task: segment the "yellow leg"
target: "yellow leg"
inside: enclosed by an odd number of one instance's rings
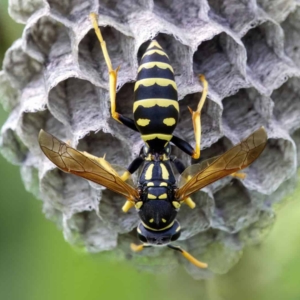
[[[182,249],[182,248],[178,246],[174,246],[170,244],[166,246],[170,247],[169,248],[180,252],[186,259],[194,265],[200,268],[206,268],[208,267],[207,263],[204,263],[198,260],[186,251]]]
[[[139,245],[137,245],[133,243],[131,243],[130,246],[131,250],[135,252],[138,252],[143,250],[144,249],[144,245],[143,244]]]
[[[231,173],[233,174],[229,175],[235,178],[242,179],[242,180],[246,178],[247,174],[246,176],[246,173],[234,172],[236,173]]]
[[[199,78],[203,85],[203,88],[202,95],[198,104],[196,111],[194,111],[189,107],[188,107],[192,115],[193,126],[194,130],[195,138],[195,143],[196,141],[194,152],[192,156],[195,160],[200,158],[200,154],[201,134],[201,111],[205,102],[208,90],[208,83],[205,78],[204,75],[200,75]]]
[[[111,106],[111,114],[114,119],[119,122],[120,122],[118,117],[119,115],[116,111],[116,92],[117,74],[119,70],[119,66],[118,68],[114,70],[107,50],[106,43],[103,39],[101,32],[98,26],[98,15],[95,13],[91,13],[90,16],[91,21],[100,44],[109,73],[109,87]]]
[[[200,268],[206,268],[208,267],[207,263],[202,262],[198,260],[190,254],[184,250],[182,249],[180,250],[182,250],[181,254],[189,261],[194,265]]]
[[[122,209],[123,212],[126,213],[133,207],[135,206],[135,203],[132,201],[127,200],[123,206]]]
[[[182,201],[192,209],[194,209],[196,205],[194,201],[189,197],[185,199]]]
[[[132,174],[128,171],[126,171],[119,177],[124,181],[125,181],[129,179],[131,175]]]

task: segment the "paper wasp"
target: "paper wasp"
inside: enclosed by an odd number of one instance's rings
[[[109,72],[109,78],[111,109],[112,117],[119,122],[140,133],[145,143],[141,150],[139,155],[128,167],[123,175],[119,175],[113,167],[103,158],[99,158],[85,152],[81,152],[51,135],[41,130],[39,136],[40,147],[46,156],[62,171],[74,174],[94,182],[124,196],[127,200],[122,211],[127,212],[131,207],[135,207],[141,220],[137,227],[138,237],[143,244],[139,245],[132,244],[131,248],[135,251],[141,251],[144,247],[155,246],[165,246],[178,251],[193,264],[201,268],[206,268],[207,264],[199,261],[179,247],[170,244],[180,237],[180,224],[175,218],[183,202],[193,208],[195,204],[190,197],[190,195],[208,185],[228,175],[233,174],[247,167],[262,153],[267,141],[267,135],[264,128],[260,128],[243,141],[215,159],[211,159],[201,164],[196,164],[186,168],[180,160],[170,154],[170,142],[197,160],[200,156],[201,125],[200,120],[200,114],[206,97],[208,86],[204,76],[199,76],[204,88],[196,111],[191,111],[196,144],[195,149],[185,141],[172,134],[178,122],[179,109],[176,84],[174,78],[174,74],[167,55],[156,40],[151,41],[141,60],[135,87],[135,101],[133,107],[134,120],[124,116],[116,112],[116,91],[117,75],[119,68],[113,69],[107,49],[99,28],[96,14],[92,13],[90,16],[102,50]],[[126,182],[132,173],[140,169],[140,174],[136,188]],[[182,184],[178,186],[171,166],[176,168],[183,178]]]

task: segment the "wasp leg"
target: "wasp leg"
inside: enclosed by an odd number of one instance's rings
[[[123,212],[126,213],[133,207],[134,207],[135,203],[133,201],[127,200],[123,206],[122,209]]]
[[[205,102],[208,90],[208,84],[204,76],[205,75],[200,75],[199,78],[203,85],[203,88],[202,95],[198,104],[196,111],[193,111],[189,106],[189,109],[192,115],[193,126],[194,130],[195,138],[195,142],[196,142],[194,151],[192,155],[193,159],[198,159],[200,158],[200,154],[201,134],[201,111]]]
[[[98,15],[95,13],[91,13],[90,16],[91,21],[96,34],[100,44],[108,70],[109,74],[109,88],[111,107],[111,114],[114,119],[120,123],[125,125],[131,129],[137,131],[138,131],[133,120],[122,115],[117,112],[116,111],[116,93],[117,75],[120,68],[121,67],[119,67],[114,70],[107,50],[106,43],[103,39],[101,32],[98,25]]]
[[[236,173],[231,173],[233,174],[229,175],[235,178],[241,179],[245,179],[247,175],[245,174],[247,173],[234,172]]]
[[[199,78],[203,85],[203,88],[202,95],[198,104],[196,111],[194,111],[189,107],[188,107],[192,115],[192,117],[195,139],[195,149],[187,142],[176,136],[172,136],[171,142],[175,145],[180,149],[189,155],[194,159],[199,159],[200,157],[201,134],[201,111],[205,102],[207,94],[208,88],[208,84],[204,76],[205,75],[200,75]]]
[[[134,159],[130,165],[128,167],[126,171],[122,174],[121,179],[124,181],[126,181],[131,175],[132,174],[141,166],[144,161],[144,158],[140,156],[138,156],[138,157]]]
[[[174,135],[173,135],[170,141],[181,150],[190,156],[192,156],[194,152],[194,150],[192,146],[189,143],[182,139]]]
[[[183,172],[186,168],[182,161],[175,156],[173,155],[171,155],[170,158],[170,160],[173,164],[179,173],[180,174],[184,173]]]
[[[185,169],[186,169],[185,166],[182,161],[175,156],[171,155],[170,158],[170,160],[173,164],[179,173],[182,174]],[[191,209],[195,208],[196,205],[194,201],[189,197],[181,201],[188,205]],[[186,181],[189,181],[191,178],[190,174],[186,179]]]
[[[180,246],[167,245],[169,248],[180,252],[186,259],[196,266],[200,268],[207,268],[208,266],[207,264],[200,261],[195,258],[190,254],[184,250],[179,247]]]
[[[196,206],[195,202],[189,197],[185,199],[182,201],[192,209],[194,209]]]
[[[145,244],[135,245],[137,244],[131,243],[130,246],[131,250],[135,252],[139,252],[143,250],[143,249],[147,247],[151,247],[151,245]]]
[[[141,165],[144,161],[144,158],[140,156],[136,158],[135,158],[124,173],[120,176],[123,181],[126,181]],[[134,204],[132,201],[128,200],[127,200],[123,206],[122,209],[124,213],[128,212],[133,206],[134,208]]]

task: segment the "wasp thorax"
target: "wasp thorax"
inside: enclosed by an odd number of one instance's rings
[[[165,200],[151,200],[145,202],[142,206],[139,211],[139,215],[143,223],[147,228],[157,230],[161,230],[170,226],[174,220],[177,214],[176,210],[170,202]]]

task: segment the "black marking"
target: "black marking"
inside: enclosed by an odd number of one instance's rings
[[[135,101],[147,99],[155,98],[175,100],[177,101],[178,99],[178,94],[176,89],[171,85],[165,86],[161,86],[155,83],[154,85],[146,87],[142,85],[139,86],[136,90],[134,94]]]
[[[162,69],[156,66],[152,67],[154,68],[142,68],[138,74],[137,80],[139,80],[149,78],[162,78],[169,79],[174,81],[174,75],[172,71],[168,68],[166,69]]]
[[[161,55],[155,52],[155,53],[149,55],[145,55],[142,59],[140,63],[141,64],[143,64],[149,62],[162,62],[167,63],[169,64],[170,62],[167,56],[163,55]],[[161,48],[160,50],[162,51]]]

